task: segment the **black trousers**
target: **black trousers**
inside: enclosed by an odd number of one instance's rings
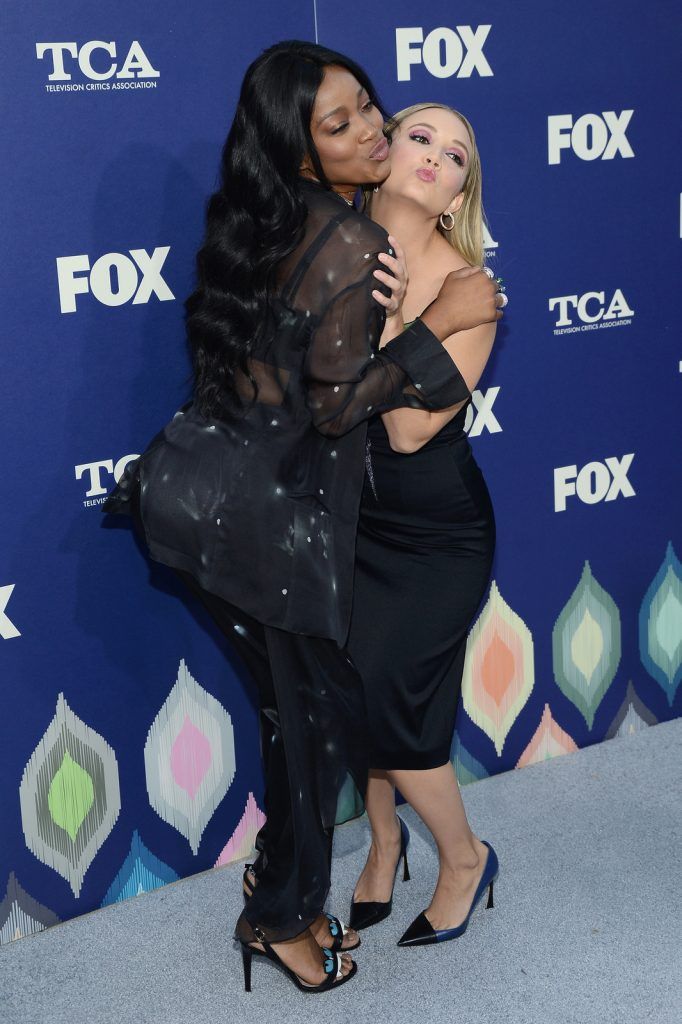
[[[256,683],[259,695],[261,748],[265,780],[265,811],[267,819],[256,840],[258,855],[253,868],[258,882],[237,923],[237,936],[249,941],[262,934],[270,943],[292,938],[311,924],[322,911],[329,893],[332,842],[339,792],[349,775],[364,797],[368,766],[368,740],[362,683],[346,651],[329,639],[294,634],[262,624],[220,598],[203,590],[188,573],[179,573],[187,585],[198,596],[242,660]]]

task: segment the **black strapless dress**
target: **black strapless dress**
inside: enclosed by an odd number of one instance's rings
[[[495,522],[489,493],[464,431],[465,407],[419,451],[408,455],[393,452],[380,416],[369,422],[367,466],[359,522],[349,652],[363,680],[371,738],[370,767],[386,769],[426,769],[441,766],[449,761],[457,707],[460,693],[467,634],[489,582],[495,543]]]

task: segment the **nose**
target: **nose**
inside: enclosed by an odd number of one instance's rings
[[[362,141],[364,143],[372,140],[378,137],[379,133],[379,129],[376,125],[371,122],[367,121],[361,142]]]
[[[439,168],[440,164],[437,158],[426,153],[426,161],[428,165],[432,165]]]

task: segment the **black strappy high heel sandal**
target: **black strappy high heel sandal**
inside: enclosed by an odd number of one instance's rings
[[[253,863],[246,863],[243,875],[243,894],[244,902],[246,903],[253,893],[253,885],[250,877],[250,873],[253,872]]]
[[[251,993],[251,968],[253,955],[263,956],[271,961],[287,975],[300,991],[308,993],[316,993],[325,992],[342,985],[351,979],[357,973],[357,965],[353,960],[351,968],[347,975],[343,975],[342,970],[341,954],[324,947],[321,951],[324,955],[324,968],[326,976],[324,981],[317,985],[312,985],[303,981],[298,975],[283,962],[272,947],[256,928],[255,932],[257,940],[264,948],[259,949],[239,938],[242,954],[245,991]]]
[[[324,912],[325,916],[329,923],[329,928],[331,939],[327,947],[334,953],[339,952],[350,952],[356,950],[361,944],[361,939],[352,945],[343,947],[343,942],[350,929],[340,919],[331,914]],[[243,876],[243,880],[244,902],[246,903],[253,893],[253,886],[249,874],[253,868],[253,864],[245,864],[245,868]]]

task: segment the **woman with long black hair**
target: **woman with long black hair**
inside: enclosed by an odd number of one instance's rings
[[[267,822],[260,834],[249,897],[235,929],[242,946],[247,990],[253,952],[272,958],[306,991],[324,991],[351,978],[356,965],[340,951],[359,945],[358,937],[322,913],[330,884],[331,841],[339,791],[349,775],[364,793],[368,765],[361,683],[344,648],[350,619],[355,536],[364,469],[366,421],[373,413],[408,405],[424,408],[446,408],[469,394],[457,367],[440,342],[455,331],[499,317],[494,285],[476,269],[448,277],[437,299],[416,323],[382,347],[385,316],[397,311],[405,282],[404,267],[390,252],[385,231],[354,210],[353,199],[359,185],[383,182],[389,171],[389,151],[373,86],[361,68],[341,55],[309,43],[289,42],[270,47],[247,71],[223,156],[220,188],[209,202],[205,242],[198,256],[198,286],[187,304],[187,324],[194,371],[194,400],[174,417],[127,473],[108,502],[107,511],[133,512],[140,520],[152,557],[176,569],[203,601],[251,670],[259,688]]]

